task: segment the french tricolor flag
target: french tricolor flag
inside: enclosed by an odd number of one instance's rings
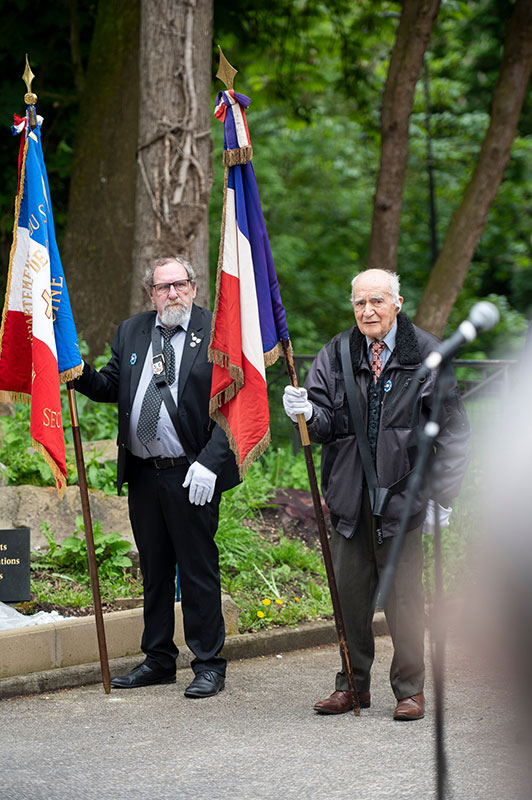
[[[0,399],[31,403],[30,429],[34,447],[43,455],[52,470],[59,492],[63,493],[66,486],[66,457],[61,414],[60,383],[73,379],[82,372],[82,362],[67,289],[56,241],[49,188],[42,150],[40,128],[42,117],[35,117],[37,124],[32,130],[29,123],[31,110],[34,116],[34,107],[30,105],[26,119],[15,116],[14,135],[21,135],[13,241],[11,249],[5,301],[0,328]]]
[[[225,166],[224,205],[218,265],[216,293],[208,358],[214,363],[211,391],[210,415],[226,432],[242,476],[250,465],[267,447],[270,437],[266,376],[266,367],[275,362],[281,353],[279,341],[289,341],[289,336],[252,163],[252,150],[245,114],[250,98],[230,90],[218,94],[214,114],[224,125],[224,162]]]

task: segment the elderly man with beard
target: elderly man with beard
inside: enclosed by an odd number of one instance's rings
[[[222,615],[218,552],[214,539],[217,528],[221,492],[238,484],[238,471],[224,431],[210,421],[208,412],[212,366],[207,359],[212,313],[194,304],[197,288],[194,268],[180,256],[159,260],[145,272],[144,285],[156,310],[142,312],[121,323],[113,340],[111,360],[98,372],[86,363],[75,388],[95,401],[118,403],[118,447],[117,490],[127,481],[130,519],[139,554],[144,586],[144,628],[141,647],[146,659],[128,674],[112,678],[112,687],[124,689],[175,682],[178,650],[173,640],[176,564],[179,570],[185,639],[194,656],[191,666],[196,676],[185,691],[185,697],[198,698],[212,696],[224,688],[226,661],[220,656],[226,632]]]

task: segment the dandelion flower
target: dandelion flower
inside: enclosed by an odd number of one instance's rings
[[[268,606],[272,603],[271,602],[270,598],[264,598],[262,602],[264,604],[262,605]]]
[[[262,618],[264,618],[265,615],[263,611],[262,610],[258,610],[257,613],[257,617]]]
[[[300,598],[296,596],[294,598],[294,602],[299,602]]]
[[[276,598],[275,601],[276,604],[281,605],[282,605],[283,601],[279,598]]]

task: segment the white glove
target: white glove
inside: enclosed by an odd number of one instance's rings
[[[197,461],[190,465],[183,483],[183,488],[190,486],[189,495],[189,499],[192,504],[199,505],[203,505],[211,501],[213,496],[217,475]]]
[[[429,499],[426,510],[426,514],[423,525],[422,533],[430,535],[434,534],[436,525],[435,508],[435,504],[433,500]],[[437,509],[440,527],[440,528],[449,527],[449,518],[452,511],[451,507],[447,508],[437,504]]]
[[[297,422],[297,414],[303,414],[306,422],[311,418],[313,411],[313,407],[307,396],[307,390],[304,388],[298,388],[291,386],[285,386],[283,398],[283,404],[285,412],[293,422]]]

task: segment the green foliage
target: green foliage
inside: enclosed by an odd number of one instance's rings
[[[98,403],[91,400],[80,393],[76,393],[76,401],[78,412],[81,437],[83,441],[92,441],[116,438],[118,427],[118,412],[116,404]],[[66,441],[71,442],[72,438],[71,426],[67,423],[70,419],[70,414],[68,402],[68,396],[66,392],[62,392],[62,412]],[[108,362],[111,356],[110,346],[108,344],[104,353],[92,360],[92,364],[97,371]],[[87,343],[81,338],[80,343],[80,350],[82,357],[86,357],[88,352]]]
[[[14,403],[15,417],[0,416],[0,462],[5,466],[9,485],[22,485],[26,484],[40,486],[55,485],[51,469],[41,455],[33,449],[30,431],[30,405]],[[84,441],[89,441],[92,433],[96,439],[112,438],[116,437],[116,407],[102,404],[88,403],[84,404],[84,416],[80,420],[80,429],[85,429]],[[89,488],[101,490],[108,494],[114,494],[116,490],[116,461],[99,463],[97,451],[85,462],[87,481]],[[77,483],[77,469],[73,447],[67,449],[67,483],[71,485]],[[64,388],[62,394],[63,409],[62,413],[65,441],[72,443],[72,428],[68,423],[69,417],[68,402]]]
[[[99,490],[108,495],[112,495],[116,494],[116,488],[117,468],[116,461],[107,461],[102,464],[98,462],[96,455],[86,465],[86,470],[87,482],[91,489]]]
[[[52,574],[46,577],[30,578],[30,587],[31,601],[18,604],[17,609],[22,613],[35,613],[34,609],[37,604],[49,603],[66,608],[84,608],[91,605],[93,601],[91,589],[85,585],[70,581],[66,577]]]
[[[30,431],[30,405],[22,403],[14,403],[15,417],[0,416],[0,463],[5,465],[9,485],[28,485],[46,486],[55,484],[51,470],[42,456],[33,449]],[[81,436],[84,442],[115,439],[117,434],[118,419],[117,408],[115,404],[96,403],[78,393],[76,398]],[[107,494],[114,494],[116,490],[116,461],[98,463],[98,453],[94,452],[85,462],[86,475],[89,488],[103,491]],[[72,445],[73,438],[67,389],[62,385],[61,390],[62,420],[65,442]],[[67,482],[70,486],[78,481],[74,450],[71,446],[67,451]],[[110,358],[110,347],[105,352],[94,360],[95,368],[100,369]],[[82,355],[86,354],[87,344],[82,340],[80,344]],[[123,491],[127,494],[127,485]]]
[[[303,450],[299,450],[295,455],[289,445],[275,447],[271,446],[262,457],[258,465],[266,482],[273,487],[287,487],[305,491],[309,491],[309,479]],[[321,447],[314,446],[312,450],[315,470],[318,476]]]
[[[65,573],[72,578],[82,583],[89,581],[87,552],[84,534],[84,523],[80,515],[76,519],[76,529],[71,537],[67,537],[60,545],[56,541],[55,535],[51,530],[49,524],[43,521],[41,528],[47,540],[48,548],[46,552],[40,556],[36,566],[43,567]],[[105,579],[123,575],[123,571],[131,567],[132,563],[128,555],[131,548],[130,543],[121,537],[119,533],[104,533],[101,528],[101,522],[97,520],[93,522],[93,534],[95,554],[99,575]]]
[[[53,477],[50,469],[44,459],[33,450],[30,432],[30,406],[23,404],[15,404],[15,417],[0,416],[0,461],[6,468],[9,485],[26,484],[43,486],[53,482]]]
[[[270,541],[263,538],[256,530],[262,507],[266,507],[273,494],[272,478],[284,481],[289,476],[298,474],[304,454],[293,456],[288,447],[276,453],[273,459],[266,455],[252,465],[241,484],[223,496],[220,512],[220,521],[216,538],[220,556],[220,568],[223,589],[234,597],[240,609],[240,630],[250,630],[282,624],[295,624],[304,619],[332,614],[324,567],[321,556],[298,540],[288,538],[279,530]],[[285,469],[278,467],[281,460]]]

